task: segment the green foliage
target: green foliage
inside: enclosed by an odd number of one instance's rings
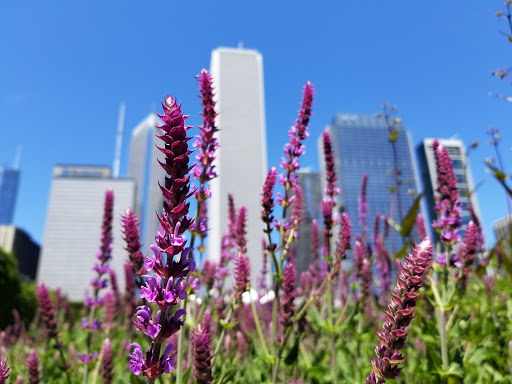
[[[2,300],[0,300],[0,330],[13,322],[12,310],[17,309],[23,322],[27,324],[32,320],[37,306],[37,300],[35,294],[35,286],[22,281],[19,276],[17,266],[17,262],[14,256],[0,249],[0,289]]]

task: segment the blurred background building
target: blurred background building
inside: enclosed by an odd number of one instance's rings
[[[438,139],[439,143],[446,148],[453,165],[454,172],[457,178],[457,183],[456,185],[460,192],[460,200],[462,201],[461,212],[462,223],[461,234],[465,233],[465,226],[472,218],[470,210],[472,207],[478,219],[480,217],[477,199],[474,188],[471,171],[463,141],[456,139]],[[425,138],[418,147],[417,151],[421,172],[421,177],[424,189],[426,206],[425,213],[425,223],[428,224],[438,219],[435,209],[435,200],[437,179],[436,162],[432,147],[434,138]],[[427,230],[431,229],[431,225],[426,225]]]
[[[18,263],[18,270],[22,278],[26,281],[34,281],[36,277],[37,268],[40,250],[40,246],[23,230],[12,225],[0,225],[0,247],[5,251],[14,255]]]
[[[218,139],[220,144],[215,163],[218,177],[212,180],[211,185],[212,196],[209,203],[210,230],[208,234],[208,257],[219,261],[221,248],[221,237],[227,228],[228,208],[228,194],[233,194],[237,208],[243,203],[247,208],[247,238],[248,256],[251,262],[251,273],[253,277],[258,276],[262,268],[262,250],[263,224],[260,218],[261,214],[260,200],[267,169],[267,161],[263,75],[263,59],[258,51],[239,48],[217,48],[211,54],[211,73],[213,80],[217,116],[216,123],[219,128]]]
[[[156,214],[161,214],[163,205],[163,196],[158,184],[164,185],[165,181],[165,172],[157,161],[164,161],[165,157],[161,151],[156,148],[157,144],[160,148],[163,142],[154,135],[162,133],[155,126],[161,125],[161,121],[154,112],[139,123],[132,132],[128,170],[128,176],[134,180],[136,186],[134,211],[141,220],[141,240],[143,243],[143,253],[146,254],[149,246],[155,243],[155,237],[159,228],[159,221]]]
[[[298,238],[293,244],[295,255],[295,263],[297,274],[297,281],[300,277],[301,273],[306,271],[313,260],[312,257],[313,254],[312,241],[313,219],[317,219],[321,226],[321,220],[319,220],[321,216],[320,206],[322,197],[321,176],[319,172],[306,168],[297,170],[298,180],[299,184],[303,192],[304,198],[304,209],[302,218],[303,222],[299,227],[298,234]],[[322,235],[318,232],[319,243],[321,244]]]
[[[0,167],[0,224],[12,224],[14,216],[16,202],[17,198],[20,175],[20,171],[17,167],[13,168]]]
[[[54,169],[48,207],[44,238],[36,280],[43,281],[51,289],[59,288],[73,301],[82,301],[89,287],[89,283],[95,274],[92,270],[99,248],[105,196],[105,192],[111,187],[114,192],[113,227],[113,246],[110,267],[116,272],[120,286],[124,286],[123,262],[127,259],[120,220],[121,216],[127,208],[134,206],[135,190],[135,183],[132,179],[122,178],[112,178],[110,167],[74,165],[57,165]]]
[[[498,243],[500,243],[503,250],[509,253],[512,251],[512,215],[508,215],[496,221],[493,226],[494,232]]]
[[[392,144],[390,140],[390,133],[384,118],[378,116],[347,114],[337,114],[330,125],[325,128],[330,132],[337,176],[340,192],[337,198],[337,210],[348,213],[351,219],[354,234],[359,233],[361,229],[358,213],[358,199],[361,193],[361,185],[364,173],[368,174],[367,190],[368,210],[368,230],[367,234],[371,239],[374,219],[377,213],[387,216],[399,224],[404,217],[417,196],[417,181],[414,156],[409,133],[401,128],[395,140],[396,160],[396,166],[399,172],[399,188],[396,188],[394,173],[395,164]],[[399,234],[391,229],[387,244],[390,250],[397,252],[403,243]],[[322,136],[319,137],[318,144],[322,185],[322,191],[325,184],[325,177]]]

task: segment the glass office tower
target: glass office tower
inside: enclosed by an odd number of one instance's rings
[[[15,207],[17,196],[19,182],[20,172],[18,169],[0,167],[0,224],[12,224],[14,216]]]
[[[358,198],[361,192],[361,185],[364,173],[368,174],[367,190],[368,210],[368,235],[370,239],[373,229],[373,222],[376,214],[385,215],[398,222],[404,217],[413,203],[417,193],[416,172],[410,137],[408,131],[400,130],[395,143],[395,155],[390,140],[390,134],[384,118],[375,116],[344,114],[339,114],[334,117],[332,124],[326,128],[330,132],[340,193],[337,197],[337,209],[348,213],[352,221],[354,235],[361,232],[358,214]],[[390,230],[390,236],[387,244],[391,251],[396,251],[403,245],[400,237],[394,230]],[[319,137],[319,153],[321,168],[324,168],[322,137]],[[396,182],[394,174],[395,164],[395,156],[399,175],[399,188],[395,191]],[[323,176],[321,182],[326,183]]]

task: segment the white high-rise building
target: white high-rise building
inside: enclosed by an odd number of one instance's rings
[[[461,233],[465,233],[465,226],[473,218],[469,208],[472,208],[477,218],[481,218],[479,208],[471,171],[464,143],[460,139],[438,139],[439,144],[445,147],[452,163],[457,182],[456,186],[460,192],[459,198],[462,202],[460,215],[462,219],[462,224]],[[432,147],[434,138],[425,138],[418,147],[418,156],[420,160],[421,172],[424,188],[427,206],[427,213],[426,222],[430,223],[437,219],[437,214],[435,210],[435,201],[437,180],[436,161]]]
[[[134,203],[135,184],[133,180],[124,178],[112,178],[110,167],[86,166],[71,166],[59,165],[55,167],[49,200],[44,238],[38,267],[37,280],[44,282],[49,289],[61,288],[62,292],[68,295],[71,301],[84,301],[86,291],[92,293],[89,284],[95,273],[92,268],[97,261],[96,256],[99,250],[102,221],[104,212],[105,193],[109,188],[113,188],[114,196],[113,219],[112,227],[113,239],[112,259],[109,266],[117,273],[119,287],[124,287],[124,263],[128,257],[122,235],[121,216],[128,207],[132,207]]]
[[[155,242],[155,236],[160,225],[156,214],[162,214],[163,196],[158,184],[164,185],[165,181],[165,172],[157,161],[165,161],[165,156],[155,145],[162,146],[162,142],[154,135],[161,134],[160,130],[154,127],[162,124],[160,120],[153,112],[139,123],[132,132],[129,161],[128,176],[134,179],[136,184],[136,194],[134,211],[141,220],[141,231],[143,246],[143,253],[146,254],[149,246]]]
[[[209,205],[208,257],[217,261],[220,257],[222,235],[227,231],[228,207],[228,193],[233,195],[236,207],[244,204],[247,208],[247,240],[248,254],[251,264],[251,280],[254,287],[261,272],[263,260],[262,241],[264,236],[260,200],[267,169],[267,160],[263,76],[263,59],[258,51],[238,48],[219,48],[212,51],[211,68],[216,104],[218,135],[220,147],[217,152],[215,165],[218,177],[211,181],[212,196]]]

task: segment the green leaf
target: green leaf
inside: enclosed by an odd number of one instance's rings
[[[296,362],[298,357],[299,345],[299,340],[297,337],[293,346],[289,351],[284,360],[285,364],[288,365],[294,365]]]
[[[192,370],[192,366],[190,366],[185,372],[183,375],[183,381],[181,382],[187,383],[191,374]]]
[[[487,166],[493,171],[493,174],[495,178],[502,186],[511,197],[512,197],[512,189],[506,184],[506,180],[507,176],[500,170],[497,168],[490,165]]]
[[[408,237],[413,229],[420,206],[421,200],[424,194],[424,191],[417,196],[408,211],[405,218],[402,221],[400,227],[400,233],[402,237]]]
[[[221,325],[224,329],[228,329],[233,328],[237,323],[238,325],[238,321],[233,323],[226,322],[224,319],[220,319],[220,323]]]
[[[401,259],[405,254],[411,245],[409,242],[406,242],[399,250],[399,251],[395,253],[394,257],[395,261],[397,259]]]

